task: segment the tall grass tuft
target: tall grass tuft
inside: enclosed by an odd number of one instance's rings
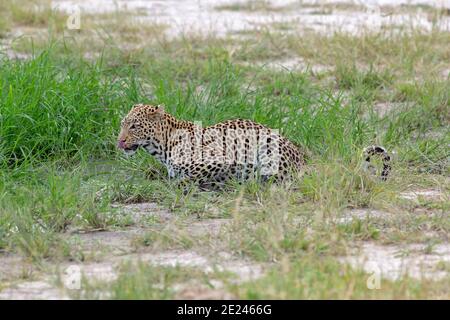
[[[119,123],[119,114],[127,108],[136,89],[134,81],[124,81],[118,76],[105,77],[101,62],[90,65],[82,61],[72,66],[61,68],[50,56],[47,51],[34,59],[22,61],[3,59],[0,63],[0,155],[1,165],[10,167],[28,162],[89,156],[93,157],[107,154],[112,146],[110,142]],[[133,69],[128,69],[128,79],[133,78]]]

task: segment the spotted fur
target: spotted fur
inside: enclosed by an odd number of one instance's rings
[[[271,178],[278,180],[284,180],[292,174],[301,170],[305,162],[305,152],[274,130],[250,120],[236,119],[223,122],[204,128],[196,123],[179,120],[166,112],[162,106],[141,105],[135,105],[122,122],[118,142],[118,147],[128,154],[132,154],[140,147],[145,149],[166,167],[170,178],[188,179],[197,181],[202,185],[215,185],[231,179],[245,180],[251,177],[258,177],[265,180]]]
[[[370,163],[372,156],[377,156],[381,157],[383,163],[383,167],[381,173],[381,178],[384,182],[386,180],[391,170],[391,157],[385,148],[380,146],[369,146],[363,150],[363,155],[365,163],[365,167],[372,173],[375,171],[375,167]]]

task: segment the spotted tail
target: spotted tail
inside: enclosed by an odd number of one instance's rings
[[[391,170],[391,164],[390,166],[391,157],[385,148],[380,146],[369,146],[364,149],[363,154],[364,159],[365,163],[365,168],[369,170],[370,172],[374,172],[375,171],[375,167],[370,163],[370,160],[372,156],[376,155],[381,157],[383,162],[383,168],[381,174],[381,178],[384,182],[387,178],[387,177]]]

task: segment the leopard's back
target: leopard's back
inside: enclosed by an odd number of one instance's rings
[[[190,158],[184,158],[174,162],[181,163],[175,169],[182,175],[200,180],[206,184],[209,180],[223,182],[229,179],[247,179],[253,176],[258,175],[264,178],[274,177],[278,179],[284,179],[300,169],[305,163],[305,155],[297,146],[274,130],[251,120],[236,119],[226,121],[204,128],[193,130],[189,136],[190,144],[182,149],[187,150],[192,150],[192,146],[198,145],[200,140],[201,150]]]

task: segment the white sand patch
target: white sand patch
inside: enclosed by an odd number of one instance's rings
[[[341,224],[345,224],[350,223],[356,220],[361,220],[380,219],[384,219],[388,218],[392,216],[392,214],[387,212],[377,210],[367,209],[353,209],[351,210],[346,211],[337,219],[337,223]]]
[[[243,282],[258,278],[262,276],[263,270],[262,265],[228,255],[226,260],[219,257],[215,257],[204,255],[192,250],[170,250],[166,251],[147,253],[136,253],[113,257],[105,261],[99,263],[75,264],[64,264],[61,268],[63,276],[67,268],[78,269],[85,278],[89,281],[105,281],[107,282],[114,281],[119,275],[117,271],[121,265],[130,263],[133,264],[142,263],[155,266],[172,267],[187,267],[198,268],[204,272],[209,273],[226,271],[235,274],[237,282]]]
[[[252,65],[260,67],[263,67],[277,71],[298,72],[304,72],[308,71],[316,74],[331,71],[334,67],[318,64],[312,64],[299,57],[297,58],[289,58],[280,60],[264,61],[250,63],[246,63],[246,65]]]
[[[96,13],[128,10],[132,12],[138,12],[142,14],[141,19],[148,22],[168,25],[167,35],[172,36],[192,32],[222,36],[230,33],[251,30],[272,23],[288,23],[292,29],[298,31],[309,29],[328,34],[338,30],[357,34],[365,29],[379,30],[385,26],[412,26],[430,30],[434,27],[450,31],[450,17],[443,16],[437,24],[430,21],[426,13],[418,11],[415,15],[405,14],[382,14],[379,9],[380,5],[425,4],[435,7],[450,7],[449,1],[408,1],[399,0],[395,1],[371,0],[367,2],[344,2],[364,7],[365,11],[352,12],[348,10],[341,11],[337,10],[324,14],[320,14],[311,10],[311,4],[320,5],[328,1],[305,1],[302,6],[298,1],[287,1],[273,0],[269,2],[273,10],[248,11],[244,10],[216,10],[220,6],[236,2],[221,0],[201,0],[193,1],[169,0],[165,1],[155,0],[99,0],[91,1],[69,0],[53,0],[53,7],[66,12],[70,12],[80,7],[82,12]],[[83,27],[81,16],[81,29]]]
[[[176,266],[201,268],[204,272],[209,273],[216,271],[226,271],[236,274],[238,282],[243,282],[259,278],[262,275],[263,271],[262,265],[251,262],[246,260],[238,259],[229,255],[225,261],[219,258],[213,258],[204,256],[194,251],[177,251],[144,254],[140,256],[140,260],[154,265],[175,267]]]
[[[29,54],[17,52],[9,48],[7,48],[3,50],[0,44],[0,49],[2,54],[3,54],[10,59],[22,60],[26,60],[31,58],[32,56],[33,55]],[[0,57],[1,59],[1,54]]]
[[[450,68],[449,68],[442,70],[441,73],[440,73],[443,79],[449,79],[450,77]]]
[[[110,282],[116,280],[118,276],[115,267],[115,265],[107,262],[102,263],[83,265],[78,265],[84,277],[88,280],[92,280],[106,282]]]
[[[400,102],[378,102],[373,106],[373,110],[381,117],[383,117],[388,114],[392,111],[399,110],[404,110],[408,107],[408,103]]]
[[[0,300],[12,299],[15,300],[28,300],[32,299],[37,300],[66,300],[70,298],[61,290],[52,286],[49,282],[45,281],[30,281],[21,283],[20,283],[12,287],[0,291]]]
[[[383,277],[392,280],[398,280],[407,275],[419,279],[423,278],[430,279],[441,279],[449,275],[448,271],[439,269],[439,262],[450,263],[450,247],[449,243],[437,245],[432,248],[431,252],[427,253],[427,249],[425,245],[419,244],[393,245],[386,246],[370,243],[365,243],[357,249],[350,250],[350,256],[339,259],[345,263],[349,263],[352,267],[361,268],[369,273],[376,273]]]
[[[230,219],[226,219],[218,218],[220,219],[208,219],[198,220],[193,222],[189,224],[186,228],[190,235],[195,236],[204,236],[202,235],[218,236],[220,233],[223,227],[228,225],[233,221]]]
[[[423,198],[427,200],[443,200],[449,196],[445,196],[441,191],[437,190],[414,190],[416,191],[412,191],[404,192],[400,193],[400,197],[404,199],[416,201],[421,198]]]

